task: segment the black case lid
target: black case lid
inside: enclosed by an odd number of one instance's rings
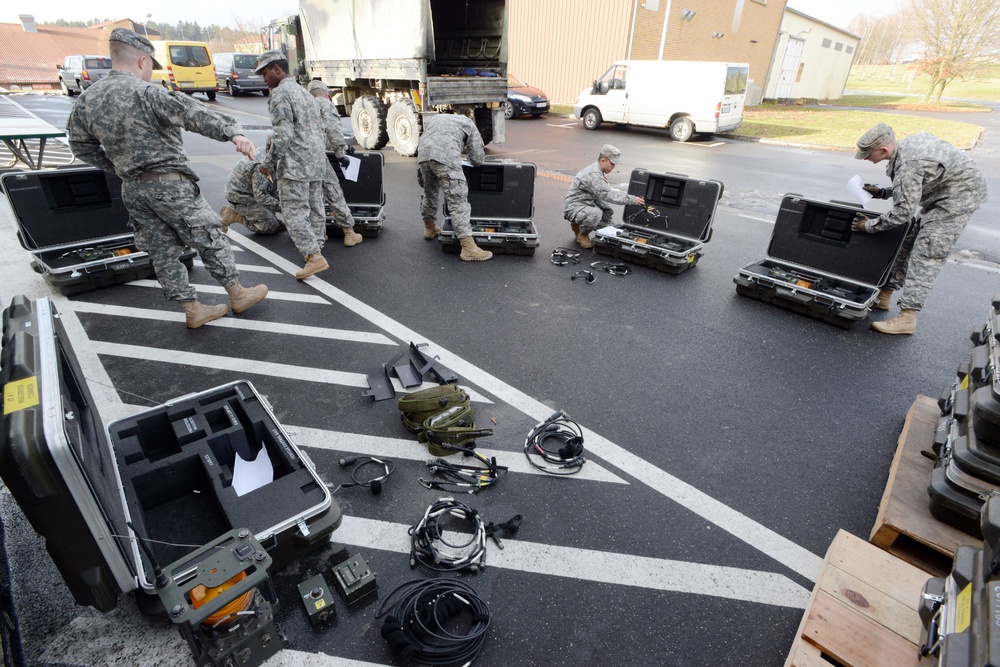
[[[877,233],[853,232],[852,222],[857,213],[862,212],[873,218],[880,215],[849,203],[811,200],[789,193],[783,198],[774,226],[767,252],[768,257],[801,265],[870,285],[880,286],[884,284],[908,229],[908,225]]]
[[[32,251],[58,246],[77,244],[83,246],[109,239],[135,236],[128,224],[129,214],[122,200],[121,189],[122,182],[117,176],[92,167],[6,173],[0,176],[0,182],[15,214],[23,246]]]
[[[385,204],[385,197],[383,187],[383,175],[384,157],[381,152],[356,152],[353,157],[357,158],[361,161],[357,181],[343,180],[340,184],[346,201],[349,205],[368,206],[379,206]],[[328,152],[327,157],[331,165],[337,160],[333,153]]]
[[[536,166],[531,163],[498,163],[486,162],[479,166],[462,165],[468,185],[469,201],[472,219],[488,220],[493,219],[518,219],[527,220],[533,218],[533,200]]]
[[[665,231],[672,235],[706,242],[711,237],[711,227],[719,200],[723,191],[723,185],[720,181],[695,179],[678,174],[650,172],[644,169],[634,169],[631,175],[627,194],[644,198],[647,206],[656,210],[658,215],[647,214],[640,206],[628,205],[624,208],[623,219],[627,224],[659,231]]]

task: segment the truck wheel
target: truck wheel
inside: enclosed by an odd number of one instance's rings
[[[393,103],[389,108],[387,114],[387,130],[390,141],[398,154],[408,157],[416,155],[420,136],[422,129],[422,122],[421,117],[414,104],[406,99]]]
[[[482,138],[484,146],[489,145],[493,139],[493,124],[492,113],[491,109],[479,107],[474,109],[474,120]]]
[[[67,85],[64,80],[60,79],[59,83],[62,89],[63,94],[67,96],[71,97],[73,96],[73,92]]]
[[[674,141],[685,142],[691,138],[694,132],[694,125],[688,117],[679,117],[672,122],[669,128],[669,134]]]
[[[366,150],[377,150],[383,148],[388,141],[388,137],[386,125],[386,107],[379,99],[373,96],[363,96],[353,104],[351,115],[352,130],[360,146]]]
[[[600,126],[603,120],[600,111],[593,107],[586,110],[583,115],[582,120],[584,127],[589,130],[597,130]]]

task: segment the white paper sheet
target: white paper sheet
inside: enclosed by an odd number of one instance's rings
[[[350,181],[357,182],[360,169],[361,160],[351,155],[346,155],[349,162],[347,167],[343,169],[345,179]]]
[[[273,481],[274,470],[266,448],[262,443],[260,451],[253,461],[246,461],[237,453],[235,459],[232,485],[238,497],[242,496],[266,485]]]
[[[864,183],[860,175],[855,175],[847,182],[847,189],[850,194],[860,205],[864,206],[873,198],[871,194],[863,190]]]
[[[609,225],[609,226],[604,227],[597,230],[597,234],[605,236],[617,237],[620,231],[617,227]]]

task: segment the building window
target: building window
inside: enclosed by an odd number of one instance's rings
[[[825,48],[830,48],[832,41],[831,39],[823,39],[822,43],[822,47]]]
[[[800,62],[799,65],[796,76],[795,81],[797,83],[801,82],[803,72],[805,63]]]
[[[854,47],[849,45],[847,46],[846,47],[846,53],[848,54],[852,54],[854,50]]]
[[[834,47],[834,50],[839,52],[843,50],[843,43],[837,42]]]

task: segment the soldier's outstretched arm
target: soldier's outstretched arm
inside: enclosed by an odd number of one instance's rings
[[[909,168],[897,173],[892,185],[893,199],[893,208],[887,213],[883,214],[876,220],[868,225],[868,231],[882,231],[908,224],[919,206],[922,194],[923,180],[920,168]]]
[[[147,86],[144,93],[151,109],[162,124],[168,126],[179,126],[185,129],[222,142],[229,142],[242,133],[235,119],[213,109],[183,93],[166,90],[158,86]],[[239,143],[236,148],[240,150]]]
[[[485,148],[480,134],[477,128],[474,128],[467,138],[466,145],[469,161],[472,165],[479,166],[485,161]]]

